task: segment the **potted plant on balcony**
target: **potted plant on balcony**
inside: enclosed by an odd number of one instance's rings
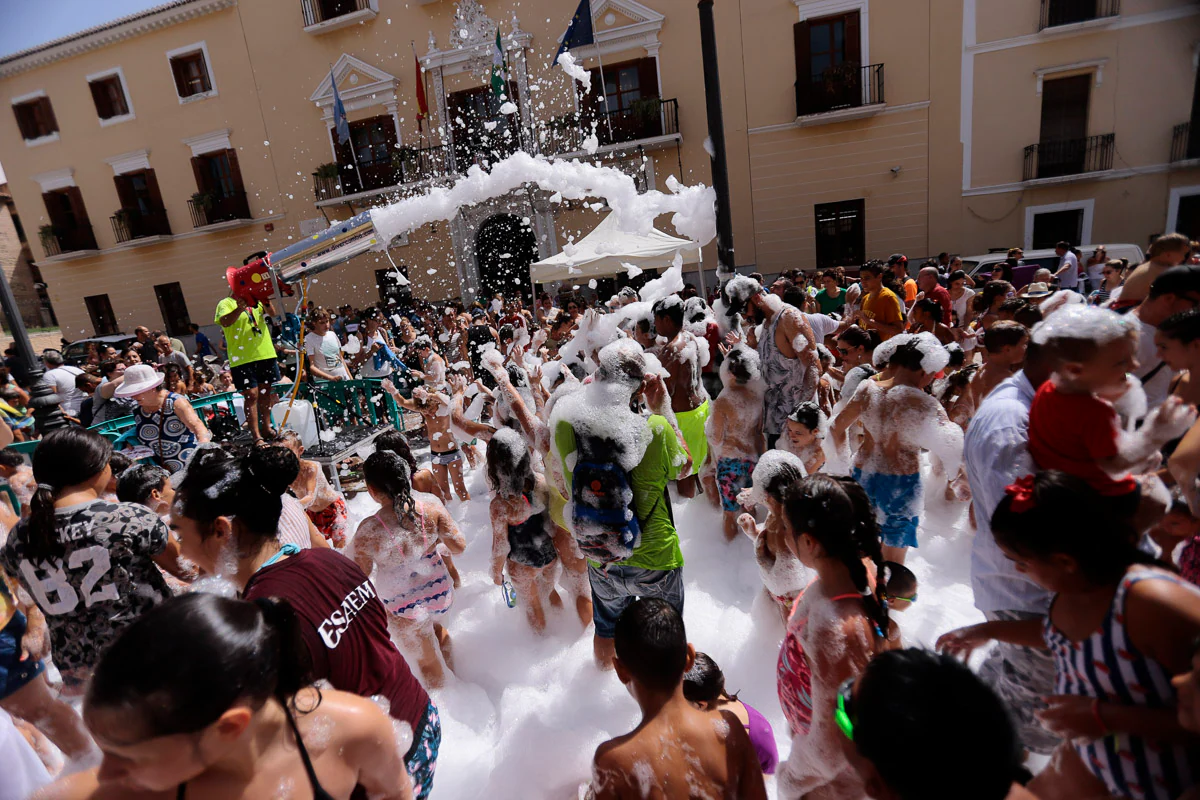
[[[211,210],[215,202],[215,197],[213,193],[209,192],[198,192],[193,193],[191,199],[194,205],[198,208],[206,211]]]
[[[339,169],[338,163],[330,162],[319,165],[316,169],[315,173],[318,178],[327,179],[335,179],[338,177]]]

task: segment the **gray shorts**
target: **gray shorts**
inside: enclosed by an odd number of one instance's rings
[[[1031,752],[1046,755],[1051,754],[1060,740],[1045,729],[1034,716],[1034,711],[1046,707],[1041,698],[1055,693],[1055,666],[1049,651],[1030,648],[999,642],[980,667],[979,675],[1004,701],[1014,718],[1024,745]],[[1039,614],[1015,611],[984,612],[989,621],[1014,621],[1041,618]]]
[[[643,597],[661,598],[671,604],[683,616],[684,592],[681,567],[671,570],[652,570],[629,566],[610,565],[606,571],[588,564],[588,573],[592,594],[595,632],[598,637],[609,639],[614,638],[616,623],[622,612],[636,599]]]
[[[463,457],[461,451],[457,448],[453,450],[444,452],[431,452],[431,460],[433,464],[447,466],[461,460]]]

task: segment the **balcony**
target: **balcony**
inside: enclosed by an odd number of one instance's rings
[[[449,172],[446,146],[441,145],[423,148],[403,147],[395,151],[390,165],[373,165],[355,169],[353,165],[341,166],[334,164],[323,165],[313,174],[315,201],[320,202],[367,192],[383,190],[402,185],[430,180],[444,176]]]
[[[797,117],[807,116],[875,106],[881,107],[884,102],[884,64],[862,66],[852,63],[845,63],[827,69],[807,81],[798,80],[795,85]]]
[[[196,192],[188,202],[194,229],[229,221],[252,219],[248,206],[247,197],[245,191],[237,191],[224,195]]]
[[[621,145],[667,136],[679,136],[677,99],[646,98],[635,102],[625,109],[586,111],[579,115],[571,114],[553,118],[536,134],[535,150],[548,155],[558,155],[585,151],[584,141],[593,133],[593,122],[598,147],[617,149]]]
[[[39,231],[39,235],[42,247],[48,258],[59,256],[74,252],[98,249],[92,228],[90,224],[84,224],[71,227],[52,225],[43,226]]]
[[[136,208],[132,209],[121,209],[115,214],[110,219],[115,239],[119,245],[140,238],[160,236],[169,236],[171,233],[167,216],[165,209],[155,209],[147,211]]]
[[[308,33],[319,34],[371,20],[377,16],[377,0],[300,0],[304,29]]]
[[[1038,30],[1069,25],[1078,25],[1099,20],[1104,20],[1117,17],[1120,13],[1120,0],[1041,0],[1041,7]]]
[[[1103,171],[1112,169],[1115,140],[1115,134],[1110,133],[1085,138],[1042,142],[1028,146],[1024,149],[1024,181],[1068,176]]]
[[[1175,126],[1173,132],[1170,159],[1171,163],[1196,159],[1200,159],[1200,125],[1192,126],[1190,121]]]

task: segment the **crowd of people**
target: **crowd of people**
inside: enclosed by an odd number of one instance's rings
[[[950,253],[916,267],[900,254],[853,269],[733,276],[705,299],[676,267],[600,300],[576,286],[526,307],[519,297],[328,310],[308,304],[282,316],[268,303],[230,296],[215,308],[224,339],[194,360],[168,336],[138,328],[138,343],[119,353],[99,349],[78,369],[45,352],[46,375],[72,424],[46,432],[30,457],[0,449],[5,542],[0,551],[0,763],[18,791],[48,798],[276,796],[281,787],[309,787],[314,798],[429,796],[443,738],[438,703],[457,666],[447,621],[464,578],[455,562],[469,547],[488,549],[488,577],[541,637],[559,610],[591,638],[595,664],[624,684],[642,711],[638,725],[595,750],[588,791],[595,797],[765,797],[769,775],[780,798],[914,800],[918,799],[1200,798],[1200,433],[1191,368],[1200,368],[1200,253],[1175,233],[1154,242],[1143,265],[1080,257],[1061,242],[1059,268],[1014,287],[1019,248],[989,274],[970,277]],[[774,686],[791,746],[784,752],[765,714],[727,690],[721,666],[694,645],[713,632],[684,629],[684,540],[721,534],[676,526],[677,507],[705,503],[728,541],[748,536],[779,640]],[[422,424],[380,433],[359,467],[373,513],[356,520],[298,434],[271,416],[280,380],[369,381]],[[928,538],[927,496],[970,510],[973,602],[985,620],[919,646],[902,619],[921,589],[905,559]],[[243,397],[244,429],[216,431],[190,400],[230,389]],[[33,435],[12,381],[0,389],[1,443]],[[129,417],[141,450],[121,451],[86,424]],[[491,536],[461,529],[462,508],[486,503]],[[481,469],[489,496],[472,499],[464,478]],[[964,662],[984,644],[991,648],[974,671]]]

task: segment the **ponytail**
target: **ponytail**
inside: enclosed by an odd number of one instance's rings
[[[409,473],[408,466],[400,456],[391,451],[376,451],[363,463],[363,476],[366,483],[392,500],[394,512],[399,519],[411,518],[415,511],[415,502],[412,496],[411,478]]]
[[[793,535],[808,534],[821,544],[828,556],[844,564],[855,587],[862,596],[864,607],[880,638],[888,638],[890,623],[886,599],[885,580],[880,532],[875,512],[864,489],[853,479],[817,473],[807,477],[787,488],[784,494],[785,513]],[[870,558],[876,566],[876,580],[873,588],[863,558]]]
[[[37,487],[30,504],[30,515],[26,524],[28,556],[33,563],[63,558],[65,550],[57,536],[54,504],[57,494],[65,488],[82,484],[100,474],[108,465],[112,451],[111,444],[102,436],[83,428],[67,427],[51,431],[39,443],[32,457],[32,468]]]

